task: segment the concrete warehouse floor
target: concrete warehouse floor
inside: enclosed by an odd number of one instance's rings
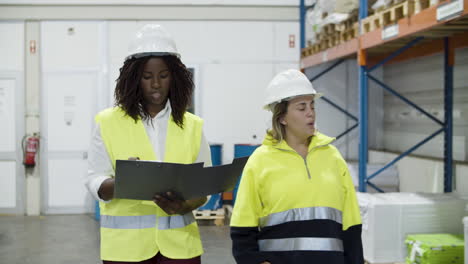
[[[99,225],[92,215],[53,215],[40,217],[22,216],[0,216],[0,263],[17,264],[93,264],[101,263],[99,256]],[[231,241],[229,235],[229,229],[227,225],[219,227],[212,225],[212,222],[199,222],[205,253],[202,257],[202,264],[235,264],[231,251]]]

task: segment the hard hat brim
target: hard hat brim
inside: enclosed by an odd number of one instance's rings
[[[127,60],[134,58],[138,59],[139,58],[150,56],[166,56],[170,55],[175,56],[180,59],[180,55],[179,53],[167,52],[141,52],[143,53],[138,53],[129,55],[124,59]]]
[[[313,95],[314,97],[314,101],[323,96],[323,93],[317,93],[313,94],[303,94],[297,95],[290,97],[281,99],[281,100],[269,103],[265,105],[264,105],[263,109],[269,111],[273,111],[273,106],[277,104],[278,103],[285,101],[288,101],[299,96],[309,95]]]

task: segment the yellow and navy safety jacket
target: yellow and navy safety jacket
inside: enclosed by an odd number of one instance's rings
[[[152,201],[131,200],[123,199],[113,199],[108,203],[100,203],[101,247],[101,259],[113,261],[136,262],[152,258],[159,252],[167,257],[175,259],[184,259],[196,257],[203,253],[201,242],[197,225],[192,212],[182,215],[168,215]],[[96,116],[96,121],[99,125],[102,138],[115,170],[116,159],[126,160],[130,157],[138,157],[142,160],[153,160],[157,159],[141,119],[136,122],[119,107],[104,110]],[[171,117],[167,127],[165,162],[184,163],[194,163],[199,153],[202,131],[203,120],[187,112],[184,116],[184,129],[177,126]]]
[[[335,140],[317,132],[312,138],[305,159],[290,147],[284,140],[277,144],[268,135],[262,144],[250,157],[244,169],[239,187],[231,220],[231,237],[233,241],[233,253],[237,263],[247,264],[268,261],[273,264],[279,263],[298,264],[307,263],[340,264],[363,264],[363,258],[361,236],[361,218],[353,183],[345,162],[336,148],[330,144]]]

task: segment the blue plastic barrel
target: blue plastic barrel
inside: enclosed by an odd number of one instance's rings
[[[255,150],[255,149],[259,147],[261,145],[245,144],[235,144],[234,147],[234,157],[237,158],[241,157],[250,156]],[[239,177],[239,179],[233,191],[233,204],[235,203],[237,192],[239,184],[241,177]]]
[[[210,144],[211,156],[213,166],[217,166],[222,164],[222,160],[221,162],[222,156],[222,145],[220,144],[212,144],[211,146]]]
[[[202,206],[197,209],[199,210],[215,210],[221,208],[222,206],[221,194],[213,194],[215,195],[211,195],[210,199]],[[210,147],[211,153],[212,165],[215,166],[221,165],[222,155],[222,145],[220,144],[211,144]]]
[[[99,202],[97,201],[95,201],[95,219],[98,221],[100,221],[100,211]]]

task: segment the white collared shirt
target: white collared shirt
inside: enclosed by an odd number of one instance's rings
[[[109,157],[100,133],[100,129],[99,125],[96,125],[92,137],[88,155],[88,172],[85,181],[86,186],[95,199],[103,202],[107,202],[99,198],[98,191],[103,181],[115,175],[110,157]],[[167,128],[172,111],[169,100],[168,100],[164,109],[159,112],[154,118],[143,120],[144,127],[152,145],[158,161],[163,161],[164,158]],[[209,145],[205,137],[203,131],[202,134],[199,153],[196,162],[205,162],[204,166],[211,166],[211,154]]]

